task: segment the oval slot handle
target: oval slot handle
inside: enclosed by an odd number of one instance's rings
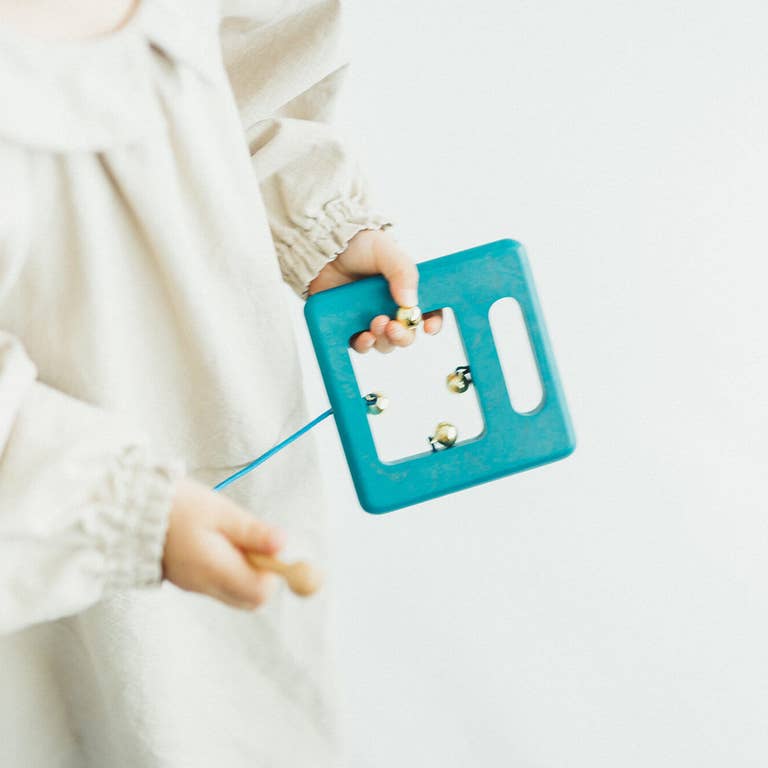
[[[489,311],[489,320],[495,345],[501,365],[511,406],[517,413],[528,414],[535,410],[543,400],[543,387],[520,304],[513,297],[503,297],[494,302]]]

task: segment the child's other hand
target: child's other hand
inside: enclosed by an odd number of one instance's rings
[[[284,546],[282,532],[253,517],[225,496],[191,480],[182,479],[178,485],[170,517],[163,558],[163,576],[180,588],[205,594],[239,608],[250,609],[256,608],[267,600],[276,585],[276,575],[254,569],[247,561],[244,550],[273,556]]]
[[[309,295],[354,281],[372,275],[381,274],[387,279],[393,299],[398,306],[417,306],[418,271],[414,262],[395,240],[388,230],[362,230],[352,239],[345,250],[325,266],[309,285]],[[369,328],[352,336],[351,345],[357,352],[364,353],[374,348],[381,352],[390,352],[396,347],[409,346],[415,340],[415,332],[407,329],[386,315],[378,315],[372,319]],[[442,327],[442,310],[424,313],[424,332],[435,335]]]

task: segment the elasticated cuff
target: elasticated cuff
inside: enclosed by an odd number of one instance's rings
[[[103,528],[102,540],[107,568],[105,592],[110,593],[120,590],[158,585],[162,579],[162,559],[170,512],[176,483],[183,473],[183,464],[179,461],[159,461],[150,456],[146,449],[133,447],[124,451],[117,459],[105,482],[101,496]]]
[[[334,260],[343,251],[358,232],[368,229],[376,230],[391,227],[392,222],[378,213],[370,210],[359,201],[347,198],[338,198],[325,205],[321,215],[309,221],[307,226],[293,228],[274,237],[284,280],[300,298],[307,299],[309,285],[327,263]]]

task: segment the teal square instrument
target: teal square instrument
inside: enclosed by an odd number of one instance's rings
[[[454,314],[485,425],[481,434],[441,450],[432,449],[392,462],[380,461],[369,424],[369,406],[356,380],[350,355],[349,338],[367,327],[374,316],[383,314],[394,317],[397,309],[384,278],[378,275],[309,296],[305,304],[305,317],[360,505],[369,513],[385,513],[567,457],[575,448],[575,438],[528,262],[521,243],[505,239],[418,264],[420,309],[425,313],[450,306]],[[488,318],[493,303],[507,296],[516,300],[522,313],[543,393],[540,405],[526,414],[514,410]]]

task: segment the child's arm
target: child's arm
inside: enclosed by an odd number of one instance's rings
[[[174,484],[181,473],[178,464],[153,456],[145,440],[119,420],[36,381],[36,369],[17,338],[0,331],[0,633],[19,629],[29,624],[77,612],[119,588],[147,586],[159,582],[164,535]]]
[[[247,135],[254,171],[259,179],[284,279],[300,297],[369,275],[382,273],[388,279],[395,302],[406,307],[417,303],[418,272],[412,259],[396,243],[389,232],[390,221],[372,207],[360,167],[329,122],[348,64],[340,51],[341,5],[337,0],[305,1],[291,4],[287,11],[266,23],[259,16],[260,4],[243,2],[231,3],[239,15],[226,16],[222,26],[222,43],[227,69]],[[381,351],[411,343],[414,336],[389,318],[379,317],[353,343],[361,353],[375,345]],[[440,326],[440,316],[425,317],[425,331],[435,334]]]
[[[244,550],[274,555],[282,545],[280,533],[255,519],[224,496],[181,477],[180,463],[154,455],[147,438],[117,416],[68,396],[37,381],[35,368],[17,338],[0,330],[0,634],[81,611],[118,590],[158,585],[163,575],[184,589],[201,592],[240,607],[254,607],[265,601],[276,580],[271,575],[253,570],[246,561]],[[0,244],[0,263],[7,265],[9,261]]]
[[[329,123],[346,70],[346,62],[340,51],[342,5],[336,0],[298,1],[266,22],[258,15],[264,4],[253,2],[224,3],[225,16],[221,33],[224,60],[243,123],[255,173],[259,181],[283,277],[297,295],[306,299],[310,282],[361,230],[385,228],[391,222],[371,206],[364,179],[355,159]],[[226,10],[233,5],[241,15],[227,17]]]

